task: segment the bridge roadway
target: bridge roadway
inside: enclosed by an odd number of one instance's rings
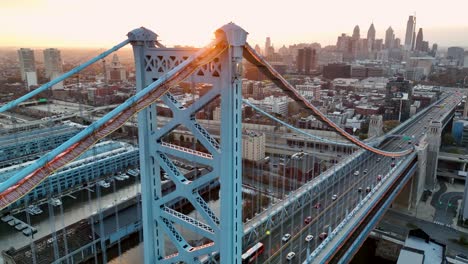
[[[460,154],[456,154],[445,152],[439,152],[439,154],[438,159],[444,161],[448,161],[460,163],[468,163],[468,155]]]
[[[261,241],[265,246],[265,253],[258,258],[258,263],[284,263],[287,254],[292,251],[296,253],[296,256],[291,263],[301,263],[306,260],[307,248],[307,244],[305,241],[305,237],[310,234],[315,237],[309,244],[311,253],[320,243],[319,234],[323,232],[329,233],[333,229],[344,219],[348,211],[352,210],[363,197],[366,187],[375,185],[377,182],[376,176],[379,174],[385,175],[391,168],[390,164],[393,161],[389,158],[381,157],[381,161],[377,162],[377,156],[367,153],[368,157],[354,166],[344,178],[339,180],[339,184],[335,184],[320,192],[310,203],[297,212],[280,226],[270,231],[270,235],[264,237]],[[420,119],[414,122],[403,131],[405,135],[414,135],[417,141],[421,138],[432,117],[436,120],[442,116],[445,112],[455,106],[453,96],[444,100],[445,104],[449,104],[450,107],[439,108],[434,106]],[[404,148],[408,147],[408,143],[399,139],[391,139],[382,146],[384,150],[395,151],[400,150],[400,145]],[[290,233],[293,237],[286,243],[281,242],[281,238],[285,233]],[[313,221],[305,226],[304,219],[308,216],[312,216]],[[323,209],[316,210],[313,206],[316,202],[320,202]],[[330,198],[334,194],[338,194],[338,199],[334,201]],[[354,176],[353,173],[356,169],[360,171],[360,176]],[[360,187],[364,190],[360,195],[356,190]],[[363,169],[368,169],[368,175],[363,174]],[[394,160],[397,162],[403,158]],[[327,231],[326,225],[330,226]]]

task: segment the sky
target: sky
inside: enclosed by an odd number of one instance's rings
[[[397,36],[404,40],[404,33],[408,16],[416,13],[417,21],[417,28],[423,27],[424,39],[429,41],[431,45],[435,42],[442,46],[468,46],[468,0],[449,0],[436,2],[432,0],[328,0],[324,1],[300,0],[275,1],[271,0],[237,0],[233,1],[215,0],[133,0],[129,1],[117,0],[0,0],[0,47],[93,47],[105,48],[113,46],[126,38],[126,33],[137,27],[143,26],[157,33],[161,42],[167,46],[180,45],[203,46],[211,40],[216,29],[229,22],[233,22],[242,27],[249,33],[247,42],[264,46],[266,36],[271,37],[274,47],[278,48],[285,44],[320,42],[323,46],[336,44],[337,36],[343,33],[351,34],[355,25],[360,25],[361,37],[365,37],[371,22],[374,22],[378,38],[384,38],[385,30],[391,25]]]

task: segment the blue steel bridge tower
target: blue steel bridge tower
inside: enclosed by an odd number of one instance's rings
[[[247,32],[231,22],[217,30],[215,42],[225,46],[219,54],[194,71],[188,80],[197,83],[207,83],[213,85],[210,90],[189,106],[185,107],[168,92],[160,98],[172,111],[173,117],[170,122],[158,126],[156,102],[138,113],[138,118],[142,196],[144,241],[144,253],[145,263],[174,263],[180,261],[187,263],[198,263],[200,259],[218,252],[221,263],[241,263],[243,227],[242,218],[242,116],[242,68],[243,48],[246,42]],[[158,43],[156,34],[145,28],[141,28],[130,32],[128,36],[133,48],[136,67],[136,82],[137,92],[165,75],[196,52],[196,49],[166,48]],[[218,97],[221,101],[221,141],[216,140],[195,118],[195,113]],[[181,125],[188,129],[197,141],[201,143],[208,153],[176,145],[164,141],[164,137]],[[199,193],[199,188],[218,180],[220,187],[220,215],[216,214]],[[194,180],[188,180],[175,164],[172,157],[189,162],[194,162],[210,168],[208,173]],[[203,219],[195,219],[171,208],[168,204],[182,198],[188,200]],[[174,225],[176,224],[200,234],[211,242],[196,247],[190,244],[180,231]],[[162,193],[161,168],[176,186],[175,190],[167,194]],[[165,249],[165,234],[176,247],[178,253],[167,256]]]

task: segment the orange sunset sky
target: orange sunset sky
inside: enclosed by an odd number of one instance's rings
[[[319,42],[323,45],[335,44],[338,35],[342,33],[351,34],[355,25],[360,25],[361,37],[365,37],[370,24],[373,20],[377,33],[377,38],[384,38],[385,30],[391,25],[397,36],[404,41],[404,32],[408,16],[416,12],[417,20],[417,28],[424,27],[424,39],[429,41],[431,46],[435,42],[442,46],[468,46],[468,0],[427,1],[411,0],[329,0],[325,1],[303,0],[274,1],[256,0],[217,1],[211,0],[181,1],[151,1],[133,0],[129,1],[107,0],[0,0],[0,47],[108,47],[125,39],[127,32],[137,27],[144,26],[156,32],[164,44],[170,46],[175,44],[201,46],[209,42],[213,35],[214,30],[231,20],[249,32],[248,42],[263,46],[266,37],[270,36],[275,48],[290,44],[304,42]]]

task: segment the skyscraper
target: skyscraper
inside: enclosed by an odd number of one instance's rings
[[[376,31],[374,27],[374,24],[372,23],[368,31],[367,35],[368,47],[369,51],[375,50],[374,49],[374,43],[375,39]]]
[[[353,31],[352,39],[355,40],[359,40],[360,38],[360,29],[358,25],[356,25]]]
[[[261,54],[261,49],[259,45],[257,43],[255,46],[255,51],[259,54]]]
[[[393,48],[400,48],[401,43],[401,39],[399,38],[395,38],[393,46],[395,47]]]
[[[270,37],[267,37],[266,39],[264,52],[264,56],[267,57],[269,55],[268,52],[269,51],[271,46],[271,42]]]
[[[53,74],[53,73],[57,73],[61,74],[62,72],[62,63],[61,54],[60,50],[53,48],[48,48],[50,49],[46,49],[43,51],[44,57],[45,73],[47,78],[51,78]]]
[[[432,48],[430,54],[434,57],[435,57],[437,53],[438,46],[435,42],[432,46]]]
[[[305,52],[304,49],[298,49],[298,52],[296,60],[297,70],[298,73],[302,73],[303,72],[305,56]]]
[[[62,74],[62,62],[60,50],[53,48],[48,48],[50,49],[45,49],[43,52],[44,56],[45,74],[47,79],[51,80],[56,78]],[[63,88],[63,82],[61,82],[53,86],[53,89],[59,89]]]
[[[456,61],[457,65],[458,66],[462,66],[464,62],[464,49],[460,47],[449,47],[447,53],[447,58]]]
[[[415,46],[415,50],[419,51],[423,51],[423,29],[421,28],[419,28],[418,34],[417,34]]]
[[[406,29],[405,40],[404,46],[406,50],[411,50],[413,46],[414,40],[415,31],[416,25],[416,17],[414,16],[409,16]]]
[[[394,48],[394,39],[395,37],[393,29],[390,27],[386,30],[385,41],[385,47],[386,49],[390,49]]]
[[[37,80],[37,76],[35,62],[34,51],[30,49],[26,48],[22,48],[18,50],[18,54],[20,65],[21,74],[22,80],[26,82],[26,83],[28,90],[30,86],[38,84]]]

